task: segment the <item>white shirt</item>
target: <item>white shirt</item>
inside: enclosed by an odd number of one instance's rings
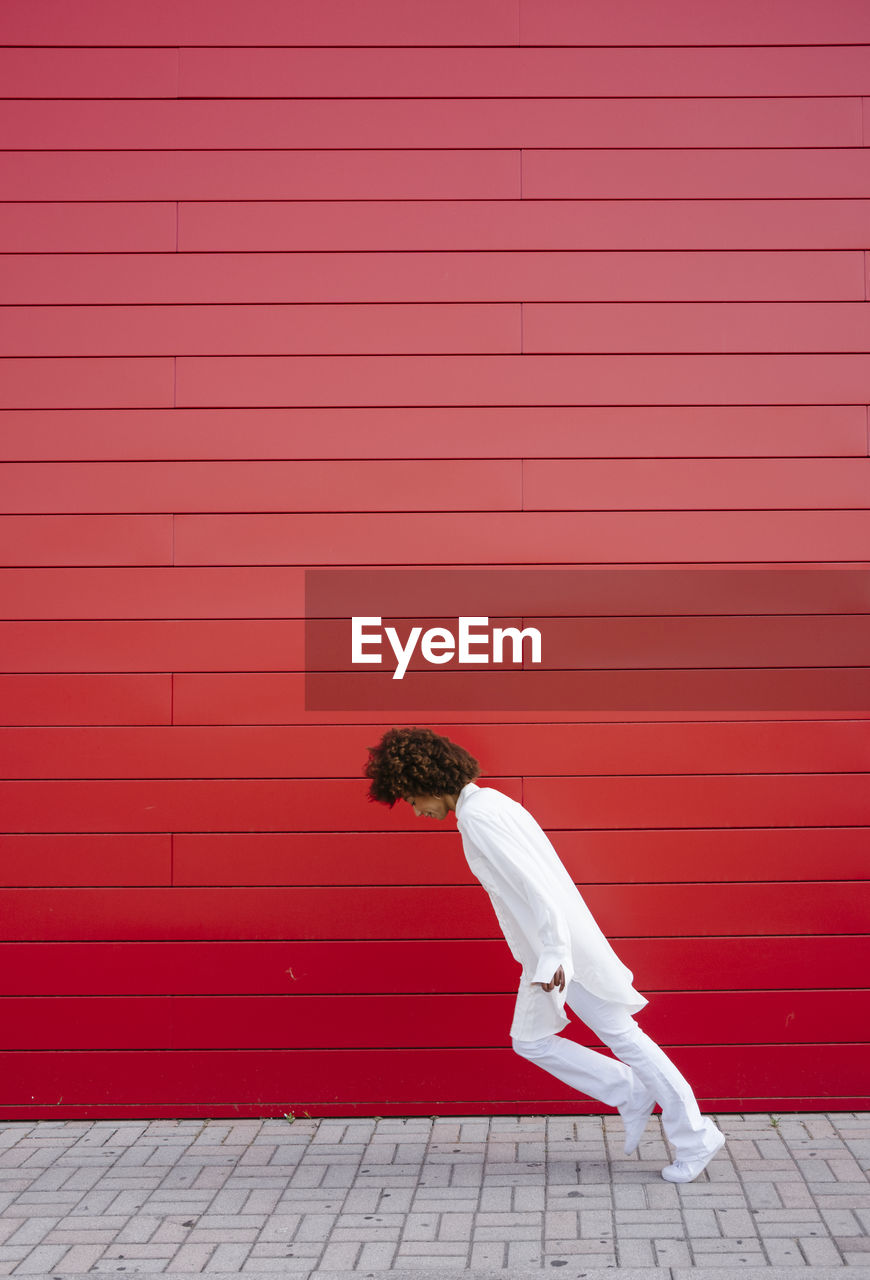
[[[516,1039],[533,1040],[561,1030],[569,1023],[564,1011],[567,988],[572,979],[596,995],[625,1006],[633,1014],[649,1002],[633,988],[633,973],[620,961],[600,929],[544,831],[524,807],[497,790],[468,783],[457,796],[456,817],[468,866],[489,894],[502,932],[522,971],[510,1034]],[[565,990],[547,992],[533,983],[550,982],[561,964],[566,976]]]

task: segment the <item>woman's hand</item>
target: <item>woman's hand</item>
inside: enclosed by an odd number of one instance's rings
[[[552,979],[549,983],[534,983],[531,985],[540,985],[544,991],[548,992],[552,990],[558,985],[560,992],[565,989],[565,974],[561,964],[556,971]]]

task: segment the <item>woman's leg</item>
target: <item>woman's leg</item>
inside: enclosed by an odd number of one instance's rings
[[[654,1097],[645,1084],[629,1066],[604,1054],[553,1034],[534,1041],[511,1040],[515,1051],[576,1090],[619,1110],[623,1120],[625,1132],[625,1154],[629,1155],[636,1149],[655,1103]]]
[[[641,1030],[626,1009],[593,995],[575,980],[570,983],[566,1003],[615,1055],[623,1063],[631,1067],[636,1076],[653,1095],[661,1107],[665,1134],[675,1150],[677,1160],[694,1161],[719,1148],[721,1134],[712,1120],[701,1115],[691,1087],[660,1047]]]
[[[511,1040],[516,1052],[570,1086],[596,1100],[617,1108],[624,1106],[638,1089],[633,1071],[626,1065],[559,1035],[553,1034],[534,1041]]]

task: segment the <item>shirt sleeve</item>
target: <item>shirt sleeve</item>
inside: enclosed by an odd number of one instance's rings
[[[536,872],[536,856],[520,831],[488,814],[477,814],[464,825],[473,843],[496,874],[527,904],[539,946],[534,973],[529,980],[533,983],[549,983],[559,967],[563,968],[567,985],[573,978],[572,948],[567,920],[556,895]]]

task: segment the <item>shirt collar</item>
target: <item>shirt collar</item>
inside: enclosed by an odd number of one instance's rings
[[[468,782],[461,790],[457,798],[455,813],[458,820],[464,802],[468,796],[481,789],[473,782]]]

